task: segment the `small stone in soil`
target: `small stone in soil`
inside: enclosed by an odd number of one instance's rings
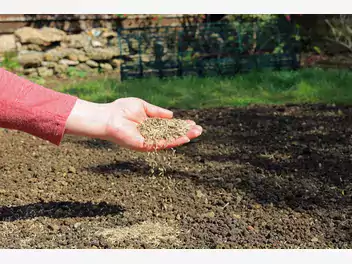
[[[314,237],[310,240],[313,242],[318,242],[320,240],[316,237]]]
[[[238,214],[233,214],[233,218],[236,219],[240,219],[242,217]]]
[[[207,213],[203,216],[210,218],[214,218],[215,217],[215,213],[212,211],[211,211]]]
[[[75,175],[76,171],[75,167],[71,166],[70,166],[68,170],[70,173],[74,173]]]

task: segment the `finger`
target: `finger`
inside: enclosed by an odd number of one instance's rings
[[[171,142],[165,147],[166,149],[171,148],[179,147],[180,146],[190,142],[190,139],[186,136],[182,136],[184,137],[181,137]]]
[[[198,125],[195,125],[195,121],[187,120],[191,127],[185,136],[179,138],[170,142],[165,141],[167,140],[162,140],[155,144],[147,144],[142,136],[137,129],[132,129],[127,133],[121,131],[114,130],[110,132],[113,136],[112,140],[124,147],[134,150],[142,152],[147,152],[165,149],[174,148],[190,142],[190,140],[196,138],[202,134],[202,127]]]
[[[201,135],[203,131],[202,127],[198,125],[195,125],[191,127],[189,131],[188,131],[186,135],[189,139],[193,139],[200,136]]]
[[[173,117],[173,112],[169,110],[156,106],[144,101],[144,106],[146,114],[150,117],[163,118],[169,118],[169,119]]]
[[[109,140],[116,143],[126,148],[137,150],[143,149],[145,144],[145,140],[142,136],[136,129],[130,129],[127,134],[125,131],[120,130],[120,131],[114,129],[110,131],[109,132],[111,136]]]
[[[187,123],[192,126],[196,125],[196,123],[192,120],[186,120]]]
[[[174,148],[180,146],[189,142],[190,142],[190,139],[188,137],[184,136],[185,137],[181,137],[171,142],[167,142],[166,140],[160,140],[157,144],[151,145],[146,144],[142,147],[144,148],[140,148],[140,151],[147,151],[145,152],[156,151],[165,149]]]

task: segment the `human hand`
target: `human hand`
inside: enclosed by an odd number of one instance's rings
[[[173,114],[171,111],[158,107],[138,98],[121,98],[111,103],[105,104],[97,104],[78,99],[78,100],[67,121],[66,128],[66,133],[71,134],[107,140],[115,143],[123,147],[139,151],[150,151],[156,149],[162,149],[176,147],[187,143],[192,139],[200,136],[203,129],[192,121],[188,121],[191,127],[186,136],[181,137],[171,142],[160,142],[155,146],[148,146],[139,132],[137,126],[148,117],[167,118],[172,118]]]

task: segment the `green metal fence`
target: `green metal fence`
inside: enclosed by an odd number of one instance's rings
[[[280,22],[264,25],[257,23],[233,23],[200,24],[185,26],[154,27],[122,29],[118,30],[120,53],[125,62],[121,66],[121,80],[151,76],[161,77],[193,75],[202,76],[227,75],[234,75],[238,73],[267,68],[276,69],[294,69],[299,67],[299,48],[297,39],[298,33],[293,25]]]

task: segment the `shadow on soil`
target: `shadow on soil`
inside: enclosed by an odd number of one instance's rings
[[[205,128],[205,132],[196,144],[191,144],[178,148],[177,152],[186,156],[190,160],[187,166],[201,168],[197,171],[193,170],[184,171],[184,164],[177,163],[173,171],[168,175],[175,178],[190,178],[198,185],[202,185],[206,188],[222,188],[236,196],[239,190],[245,192],[247,197],[252,198],[259,203],[288,207],[298,210],[326,209],[339,210],[341,214],[346,213],[351,214],[352,168],[352,108],[320,105],[292,105],[279,107],[262,107],[213,109],[194,111],[179,111],[176,117],[193,119]],[[108,173],[124,170],[146,172],[147,168],[139,163],[127,162],[99,166],[91,169],[95,171]]]
[[[38,217],[61,218],[88,217],[112,215],[122,214],[125,210],[123,208],[117,205],[110,205],[104,202],[96,204],[89,203],[71,202],[51,202],[47,203],[37,203],[20,206],[8,207],[0,207],[0,221],[12,222],[13,221],[31,219]]]
[[[111,142],[98,139],[87,139],[89,138],[81,140],[76,140],[76,139],[71,141],[69,140],[70,143],[78,144],[87,148],[96,149],[117,149],[118,147],[117,145]]]
[[[136,172],[147,173],[149,169],[150,169],[148,165],[140,161],[128,162],[129,161],[125,161],[121,162],[117,162],[109,164],[104,165],[100,165],[93,167],[89,168],[90,171],[97,173],[106,174],[110,174],[118,172]]]

